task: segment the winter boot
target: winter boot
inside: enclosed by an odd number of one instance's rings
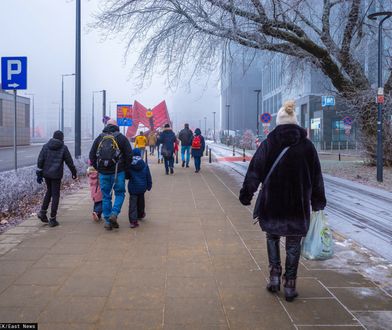
[[[42,210],[37,214],[37,216],[43,223],[47,223],[49,222],[48,218],[46,214],[46,211]]]
[[[98,222],[100,219],[99,215],[95,212],[92,212],[92,217],[93,221]]]
[[[57,222],[56,217],[51,218],[53,217],[51,217],[49,220],[49,227],[54,227],[59,225],[58,220]]]
[[[269,282],[266,288],[267,288],[267,290],[273,293],[280,291],[280,288],[281,280],[280,280],[282,272],[282,267],[280,266],[276,267],[274,266],[270,266],[270,277]]]
[[[135,228],[139,226],[139,224],[137,220],[135,221],[131,221],[130,224],[130,228]]]
[[[185,165],[185,161],[182,161],[182,166],[184,169]]]
[[[174,168],[172,166],[170,169],[170,174],[174,174]]]
[[[113,230],[112,229],[112,225],[109,223],[105,222],[104,228],[109,231]]]
[[[109,221],[112,227],[115,228],[119,228],[119,225],[117,221],[117,216],[114,214],[113,214],[109,217]]]
[[[288,279],[284,278],[284,292],[286,301],[291,302],[298,296],[298,292],[296,290],[296,279]]]

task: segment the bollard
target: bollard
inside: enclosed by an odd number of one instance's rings
[[[144,151],[145,155],[145,163],[148,164],[148,155],[147,150]]]
[[[210,146],[206,145],[206,156],[210,155],[209,154],[209,147]]]
[[[235,145],[233,143],[233,156],[235,156]]]
[[[246,162],[246,159],[245,148],[243,148],[243,162]]]
[[[339,152],[338,158],[339,156],[339,161],[341,161],[341,154]]]
[[[177,165],[179,161],[178,156],[178,151],[176,151],[176,163]]]
[[[212,156],[211,147],[209,150],[209,163],[212,163]]]

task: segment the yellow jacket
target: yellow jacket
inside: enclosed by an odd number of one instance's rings
[[[135,145],[134,143],[135,148],[145,148],[147,144],[147,138],[144,136],[143,136],[140,135],[135,138]]]

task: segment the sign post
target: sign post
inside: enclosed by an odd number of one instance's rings
[[[14,168],[17,172],[17,90],[19,89],[23,90],[27,89],[27,57],[1,57],[1,71],[2,89],[7,90],[14,90],[14,134],[13,138],[14,160]]]
[[[263,131],[265,135],[268,135],[269,133],[270,121],[271,123],[272,118],[271,114],[266,112],[260,115],[260,120],[263,124],[264,129]]]

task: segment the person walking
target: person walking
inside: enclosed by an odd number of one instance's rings
[[[192,130],[190,130],[188,122],[184,125],[184,129],[181,130],[178,137],[181,142],[181,151],[182,167],[189,167],[190,155],[190,151],[192,142],[193,134]]]
[[[326,200],[322,173],[317,152],[312,142],[308,139],[306,130],[300,127],[297,120],[294,101],[286,101],[277,114],[276,127],[260,145],[251,161],[239,195],[239,199],[243,205],[249,205],[261,182],[263,184],[258,196],[254,211],[254,218],[258,218],[261,229],[266,232],[270,275],[270,279],[267,288],[270,292],[276,292],[280,290],[282,270],[280,255],[280,237],[286,237],[286,254],[285,271],[283,275],[285,299],[292,302],[298,295],[296,288],[297,272],[301,248],[301,239],[306,235],[309,228],[311,210],[316,211],[323,210],[326,205]]]
[[[110,119],[100,135],[95,140],[92,146],[89,154],[90,164],[98,171],[100,187],[103,197],[102,203],[103,215],[105,222],[105,229],[109,230],[119,227],[117,220],[118,215],[121,211],[125,196],[125,179],[132,160],[132,148],[127,138],[119,132],[119,128],[115,120]],[[112,190],[114,190],[115,198],[112,205]]]
[[[38,157],[36,174],[37,176],[37,182],[41,184],[45,180],[47,188],[41,208],[38,214],[38,218],[44,223],[48,223],[49,227],[55,227],[59,224],[56,218],[57,214],[60,196],[61,181],[63,176],[65,162],[72,174],[72,179],[77,180],[77,171],[74,165],[72,157],[67,147],[64,143],[64,136],[63,132],[58,130],[54,132],[53,136],[42,148]],[[51,201],[51,210],[49,220],[47,217],[47,211]]]
[[[192,138],[191,143],[192,151],[191,149],[192,156],[194,159],[195,169],[195,173],[199,172],[201,168],[201,157],[203,156],[205,148],[205,140],[203,136],[201,135],[201,131],[198,127],[195,130],[195,136]]]
[[[174,151],[177,140],[176,136],[172,130],[169,124],[164,124],[164,128],[159,137],[158,142],[157,141],[158,145],[162,145],[161,151],[160,152],[163,158],[165,166],[166,175],[168,175],[170,170],[170,174],[174,174]]]
[[[150,154],[151,156],[154,155],[157,141],[157,137],[154,131],[151,131],[148,136],[148,142]]]
[[[139,226],[138,221],[145,217],[145,200],[144,195],[146,191],[150,191],[152,187],[152,179],[150,171],[148,165],[146,164],[141,156],[140,149],[136,148],[133,151],[133,158],[132,162],[130,166],[130,177],[128,183],[128,191],[130,195],[129,200],[129,219],[131,228],[135,228]]]
[[[139,135],[137,137],[136,135],[134,147],[137,148],[139,148],[141,153],[141,156],[143,159],[145,150],[148,140],[147,142],[147,138],[144,135],[143,131],[140,131]]]

